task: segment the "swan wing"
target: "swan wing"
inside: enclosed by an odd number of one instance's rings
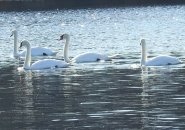
[[[109,58],[101,54],[97,53],[92,53],[86,52],[88,53],[83,53],[79,55],[78,55],[72,59],[72,61],[77,63],[90,62],[95,62],[101,60],[106,60],[104,59]]]
[[[51,50],[51,49],[39,47],[33,47],[35,48],[31,48],[31,56],[41,56],[45,55],[48,56],[52,56],[57,54],[58,53]],[[20,51],[18,54],[19,56],[24,57],[26,53],[26,51]]]
[[[40,60],[36,62],[31,65],[31,69],[34,70],[46,69],[57,68],[64,68],[68,67],[68,63],[65,62],[60,60],[50,59],[43,59],[45,60]]]
[[[172,65],[179,64],[181,62],[178,58],[170,56],[166,56],[162,55],[164,56],[158,56],[151,59],[147,61],[145,65],[148,66],[159,66],[168,65]]]

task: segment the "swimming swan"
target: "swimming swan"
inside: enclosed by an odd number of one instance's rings
[[[60,36],[60,40],[64,40],[66,41],[64,47],[64,59],[67,63],[72,62],[78,63],[91,62],[96,62],[100,60],[105,60],[103,61],[111,60],[108,56],[98,53],[94,53],[90,52],[84,53],[78,55],[72,59],[69,59],[68,54],[69,42],[70,38],[68,34],[62,34],[64,35]]]
[[[53,52],[53,51],[47,48],[39,47],[35,47],[31,48],[31,55],[34,56],[47,56],[56,55],[57,53],[58,52]],[[24,51],[19,52],[18,49],[17,38],[18,40],[18,34],[17,30],[13,30],[15,31],[12,31],[12,35],[10,36],[14,36],[14,49],[13,56],[15,57],[19,57],[24,56],[26,52]]]
[[[63,68],[68,67],[68,63],[65,62],[60,60],[50,59],[46,59],[37,61],[31,65],[31,46],[29,42],[27,41],[22,41],[20,45],[20,49],[22,47],[26,47],[27,51],[26,49],[25,61],[23,67],[24,69],[29,70],[39,70],[44,69],[59,68]]]
[[[141,65],[148,66],[157,66],[172,65],[181,63],[181,61],[175,57],[162,55],[160,56],[155,57],[149,60],[147,60],[146,48],[146,44],[145,39],[142,39],[140,45],[141,43],[142,50],[141,61]]]

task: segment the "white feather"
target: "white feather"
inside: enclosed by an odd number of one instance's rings
[[[32,47],[31,50],[31,55],[34,56],[46,56],[44,55],[48,56],[55,55],[58,53],[56,52],[55,52],[48,48],[42,47]],[[18,57],[25,56],[26,51],[18,51],[18,45],[17,41],[18,37],[18,33],[15,29],[13,32],[12,30],[12,35],[11,36],[15,35],[14,36],[14,54],[13,52],[14,57]]]
[[[27,51],[26,49],[26,56],[23,67],[24,69],[33,70],[49,69],[56,68],[63,68],[68,67],[69,64],[63,61],[52,59],[47,59],[36,61],[35,63],[31,64],[31,46],[28,41],[23,41],[22,43],[21,41],[21,46],[22,46],[26,47]]]
[[[163,55],[152,58],[148,60],[147,59],[146,48],[146,44],[145,39],[143,39],[141,40],[142,52],[141,61],[141,65],[150,66],[162,66],[169,65],[173,65],[181,63],[181,62],[178,58],[170,56]]]
[[[65,39],[66,40],[64,48],[64,60],[67,62],[74,62],[78,63],[89,62],[96,62],[100,60],[105,60],[103,61],[109,60],[111,59],[107,56],[103,54],[98,53],[94,53],[90,52],[80,54],[76,56],[72,59],[69,59],[68,54],[69,39],[69,35],[68,34],[64,34],[61,36],[61,40]]]

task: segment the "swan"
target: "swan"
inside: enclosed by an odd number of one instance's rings
[[[50,56],[58,54],[56,53],[58,52],[53,52],[53,51],[47,48],[39,47],[35,47],[31,48],[31,55],[34,56]],[[16,30],[12,31],[11,37],[12,36],[14,36],[14,49],[13,56],[15,57],[19,57],[24,56],[26,52],[24,51],[19,52],[18,49],[17,38],[18,40],[17,36],[18,38],[18,34],[17,30]]]
[[[141,39],[141,43],[140,44],[142,48],[141,63],[141,65],[148,66],[160,66],[169,65],[173,65],[181,63],[181,61],[175,57],[163,55],[155,57],[149,60],[147,60],[146,48],[146,44],[145,39]]]
[[[27,41],[22,41],[20,45],[20,49],[22,47],[26,47],[25,61],[23,67],[26,70],[39,70],[44,69],[59,68],[63,68],[68,67],[69,64],[65,62],[60,60],[50,59],[46,59],[37,61],[31,65],[31,46],[29,42]]]
[[[60,36],[60,40],[65,40],[64,51],[64,59],[67,63],[72,62],[78,63],[91,62],[96,62],[102,60],[107,61],[112,59],[109,57],[109,56],[98,53],[88,52],[80,54],[76,56],[72,59],[69,59],[68,54],[69,42],[70,38],[68,34],[64,34]]]

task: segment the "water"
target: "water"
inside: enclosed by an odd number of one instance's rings
[[[184,51],[185,39],[184,30],[185,16],[184,12],[185,6],[165,6],[161,7],[121,8],[97,9],[63,10],[32,12],[1,12],[0,15],[0,55],[1,57],[0,66],[0,128],[4,130],[12,129],[16,130],[53,129],[64,129],[68,130],[75,129],[97,129],[114,129],[118,130],[125,129],[135,129],[139,130],[144,129],[173,129],[177,130],[181,129],[185,129],[185,114],[184,110],[185,104],[185,90],[184,86],[185,68],[184,64],[162,67],[141,68],[139,64],[140,62],[140,39],[145,37],[147,44],[149,57],[165,54],[175,56],[184,61],[185,57]],[[63,43],[57,40],[63,32],[71,35],[70,56],[72,57],[83,52],[101,52],[108,55],[119,54],[123,57],[106,62],[74,64],[68,68],[62,69],[55,69],[39,71],[18,71],[17,68],[22,66],[23,61],[11,58],[13,47],[13,41],[10,31],[16,28],[19,34],[19,42],[26,38],[33,46],[45,46],[59,52],[56,57],[46,57],[49,58],[63,59]],[[41,56],[32,60],[42,59]]]

